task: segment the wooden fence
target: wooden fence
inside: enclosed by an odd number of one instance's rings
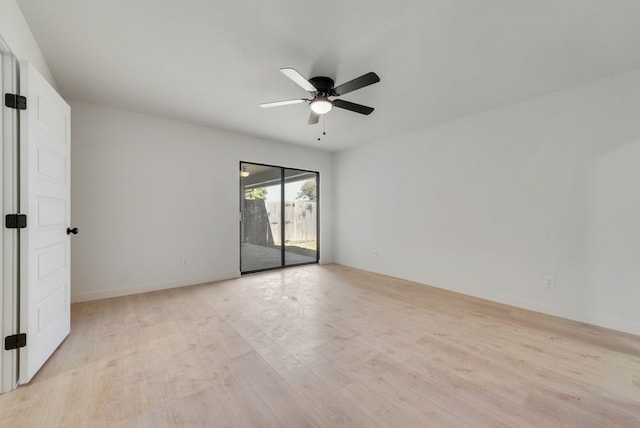
[[[277,201],[251,200],[244,200],[242,238],[243,242],[248,242],[260,245],[281,245],[281,202]],[[285,206],[284,218],[285,222],[285,244],[317,240],[317,206],[315,201],[286,201]]]

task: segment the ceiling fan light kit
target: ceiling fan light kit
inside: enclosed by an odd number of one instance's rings
[[[308,80],[301,75],[293,68],[282,68],[280,71],[301,87],[310,93],[312,99],[298,99],[272,102],[260,104],[260,107],[267,108],[293,104],[297,104],[305,102],[309,103],[311,111],[308,124],[317,124],[320,116],[329,112],[334,106],[340,108],[366,115],[374,111],[374,108],[338,99],[334,100],[329,99],[329,97],[337,97],[378,82],[381,80],[373,71],[336,87],[334,85],[334,80],[328,77],[320,76],[314,77]]]
[[[328,113],[333,107],[333,103],[325,96],[319,96],[310,102],[310,107],[312,111],[320,115]]]

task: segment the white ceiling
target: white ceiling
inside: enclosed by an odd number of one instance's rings
[[[640,68],[640,0],[325,0],[315,2],[300,0],[17,0],[40,46],[61,91],[66,98],[116,107],[326,150],[339,150],[635,69]],[[377,108],[369,117],[336,108],[326,116],[326,136],[318,143],[324,125],[307,126],[308,105],[302,104],[269,109],[259,109],[258,103],[306,97],[307,93],[279,72],[280,67],[293,67],[305,76],[327,75],[340,84],[373,70],[382,81],[341,98]]]

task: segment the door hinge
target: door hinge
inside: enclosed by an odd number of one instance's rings
[[[6,228],[11,229],[18,229],[27,227],[27,218],[26,214],[7,214],[5,217],[5,224]]]
[[[5,93],[5,106],[11,108],[21,110],[27,110],[27,98],[23,96],[17,94]]]
[[[4,350],[12,350],[22,348],[26,346],[27,337],[25,333],[20,334],[12,335],[5,337]]]

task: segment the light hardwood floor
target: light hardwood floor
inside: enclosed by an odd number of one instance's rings
[[[246,276],[235,280],[72,305],[72,332],[30,384],[0,397],[0,425],[8,427],[115,427],[119,426],[164,427],[177,426],[238,427],[461,427],[640,427],[640,338],[451,293],[446,291],[336,265],[314,265]]]

